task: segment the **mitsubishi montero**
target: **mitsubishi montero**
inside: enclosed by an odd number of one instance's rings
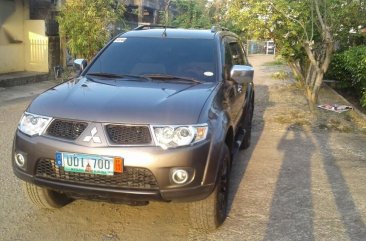
[[[76,199],[85,199],[127,203],[133,205],[146,204],[150,201],[187,202],[193,226],[205,230],[211,230],[223,223],[227,213],[227,203],[232,157],[238,150],[247,148],[250,143],[251,127],[254,105],[253,69],[248,62],[243,46],[236,35],[224,29],[215,27],[210,30],[194,30],[178,29],[155,26],[141,26],[131,31],[118,35],[107,44],[90,63],[81,59],[74,60],[81,72],[76,78],[51,88],[34,99],[22,116],[15,134],[12,165],[15,175],[25,181],[25,191],[30,200],[36,205],[43,208],[59,208]]]

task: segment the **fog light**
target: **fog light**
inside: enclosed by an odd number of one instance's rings
[[[172,179],[174,182],[174,183],[178,184],[182,184],[186,182],[187,182],[187,181],[189,177],[188,172],[185,170],[181,169],[177,169],[173,171],[172,175]]]
[[[25,157],[21,154],[19,153],[15,155],[15,163],[20,167],[24,167],[25,163]]]

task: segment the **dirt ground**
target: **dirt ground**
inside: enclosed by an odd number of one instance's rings
[[[11,148],[13,135],[22,112],[30,102],[29,98],[0,102],[0,155],[3,159],[0,163],[0,240],[99,240],[104,241],[127,240],[280,240],[288,241],[301,240],[366,240],[366,139],[365,122],[352,112],[340,114],[318,110],[318,118],[311,114],[302,92],[291,79],[278,80],[271,77],[273,73],[280,71],[289,71],[283,66],[262,64],[273,61],[273,56],[253,56],[249,59],[255,67],[256,100],[252,144],[248,150],[241,152],[235,157],[232,175],[229,216],[223,225],[213,233],[204,234],[191,229],[188,220],[188,212],[185,204],[169,203],[151,203],[147,206],[139,207],[78,200],[57,211],[40,210],[32,206],[23,195],[21,182],[13,174],[11,168]],[[325,88],[320,101],[325,103],[342,102]],[[8,95],[12,90],[0,90],[0,95]]]

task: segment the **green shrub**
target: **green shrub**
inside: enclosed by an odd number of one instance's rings
[[[366,89],[364,89],[362,94],[360,102],[362,106],[362,107],[366,108]]]
[[[345,67],[345,55],[342,53],[335,53],[332,58],[331,63],[325,76],[326,79],[333,80],[338,80],[340,83],[339,87],[342,88],[347,88],[352,87],[352,84],[351,73],[349,73]]]
[[[357,46],[349,49],[343,52],[335,54],[332,59],[330,66],[326,74],[326,78],[332,79],[340,81],[342,88],[347,88],[351,87],[356,90],[357,97],[361,97],[360,100],[361,105],[366,106],[366,46]]]
[[[289,73],[284,71],[280,71],[272,73],[271,77],[275,79],[284,80],[288,79],[289,77]]]
[[[357,46],[359,47],[354,47],[344,52],[345,66],[346,71],[350,73],[352,77],[352,86],[353,86],[360,90],[360,93],[365,87],[366,89],[366,46]]]
[[[117,20],[121,20],[125,9],[123,4],[119,4],[116,0],[79,0],[75,1],[66,1],[61,10],[57,20],[60,26],[60,32],[67,40],[67,46],[71,52],[71,54],[79,58],[86,58],[89,62],[95,55],[106,43],[112,36],[111,35],[112,31],[111,26],[113,26]]]

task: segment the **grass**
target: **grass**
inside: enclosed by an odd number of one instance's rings
[[[290,77],[289,73],[285,71],[281,70],[282,71],[278,71],[271,74],[271,77],[275,79],[284,80],[289,79]]]
[[[285,65],[285,64],[282,59],[276,59],[275,61],[264,63],[263,66],[274,66]]]
[[[308,127],[322,130],[335,131],[343,133],[349,133],[355,131],[355,127],[353,121],[345,120],[345,116],[330,116],[331,113],[323,113],[320,111],[318,111],[317,116],[317,120],[315,121],[309,117],[307,113],[303,112],[298,112],[294,110],[287,113],[283,113],[275,117],[274,119],[277,123],[285,125],[303,127],[308,126]],[[365,133],[362,129],[361,133]]]
[[[284,113],[280,115],[275,117],[274,119],[277,123],[289,125],[300,126],[310,126],[311,124],[311,122],[307,119],[306,114],[302,112],[298,112],[293,110],[288,113]]]

